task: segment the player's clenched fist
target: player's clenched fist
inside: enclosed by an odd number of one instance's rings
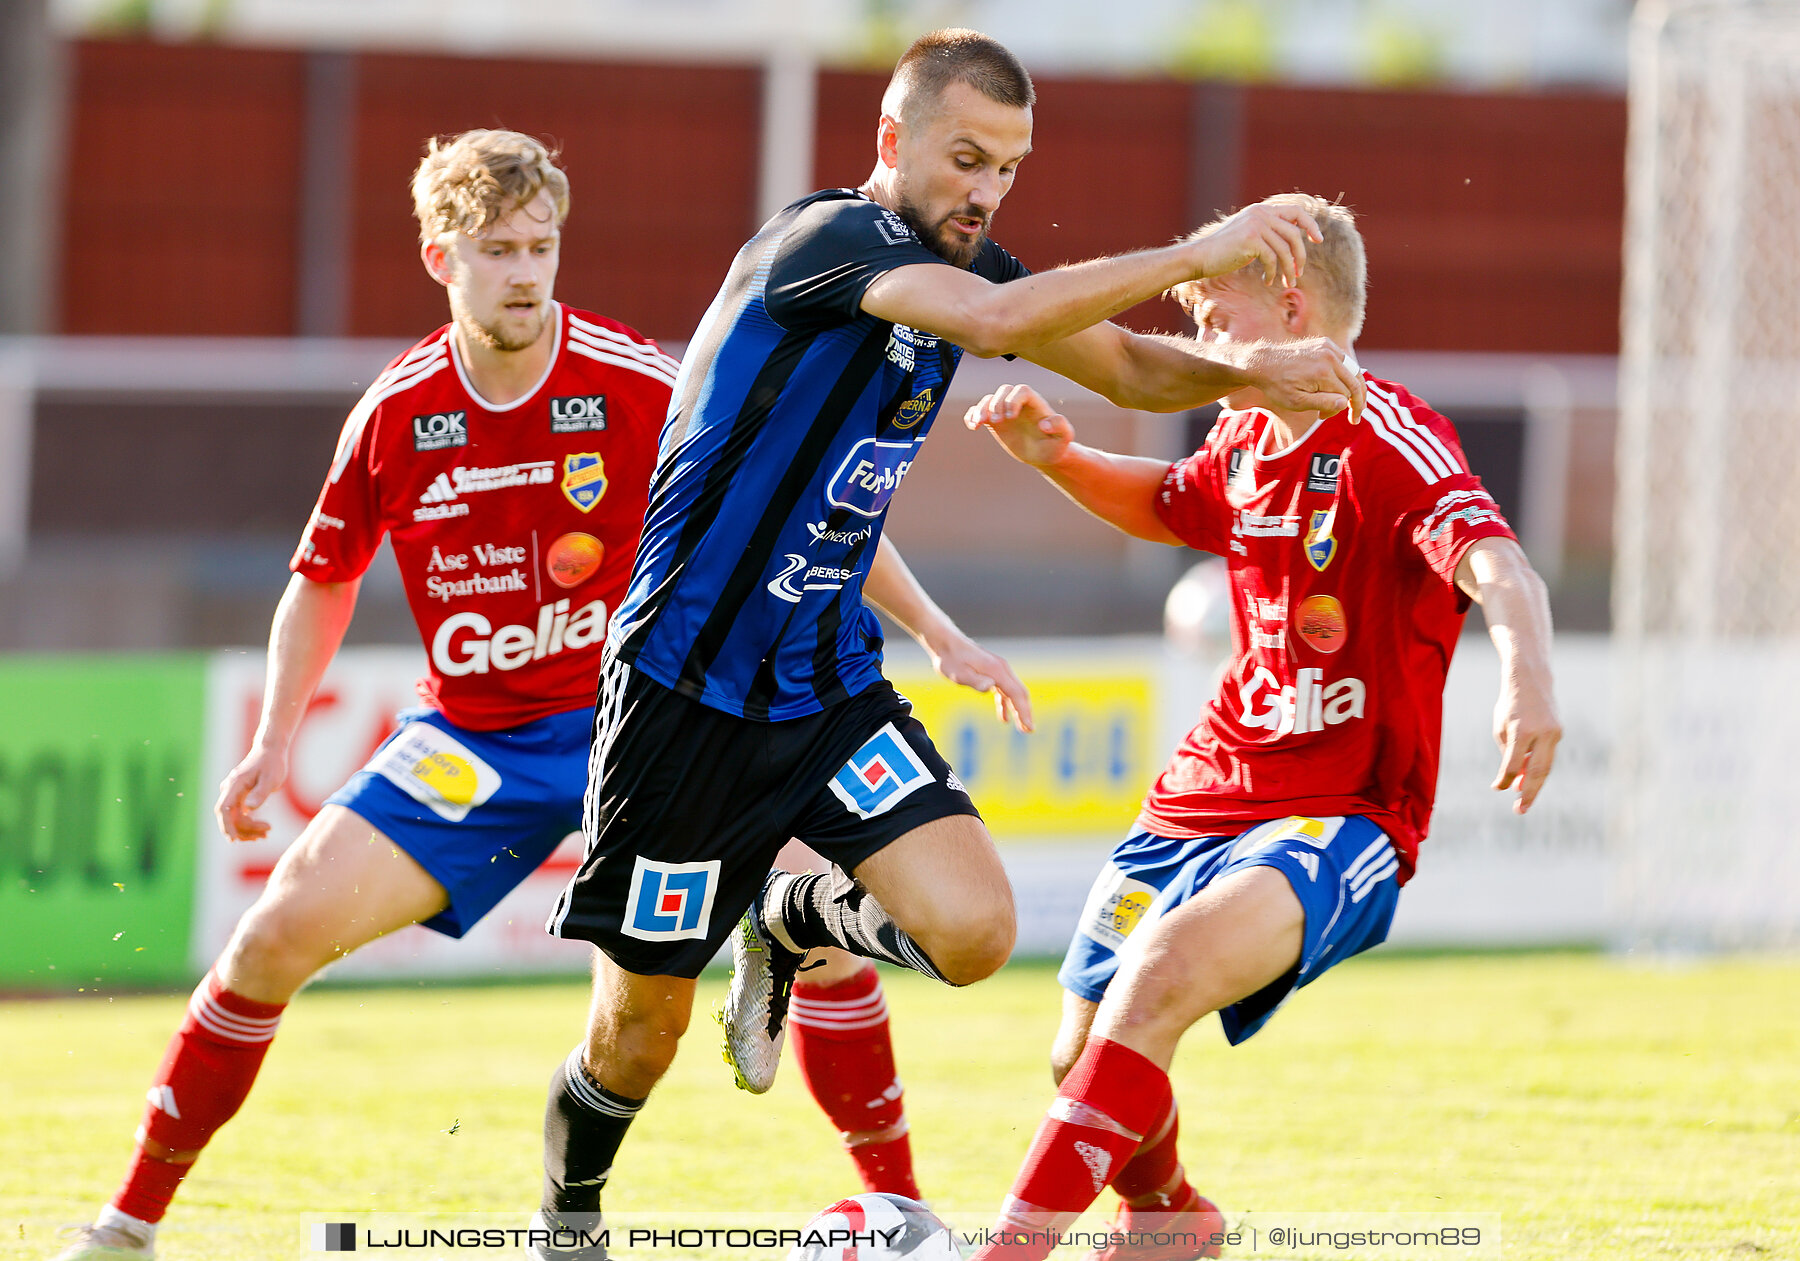
[[[1267,406],[1294,411],[1315,411],[1326,417],[1348,409],[1352,423],[1359,422],[1366,400],[1366,387],[1360,372],[1339,346],[1323,336],[1280,342],[1252,342],[1235,352],[1238,364],[1262,392]]]
[[[1194,279],[1225,275],[1253,263],[1259,264],[1266,284],[1297,285],[1306,264],[1306,243],[1324,241],[1319,225],[1312,215],[1295,205],[1263,202],[1244,208],[1216,226],[1204,229],[1190,238],[1194,257]]]
[[[1013,458],[1033,467],[1042,468],[1058,463],[1074,437],[1072,427],[1066,417],[1058,414],[1042,396],[1027,385],[1008,385],[990,393],[965,412],[965,423],[970,430],[986,426]]]

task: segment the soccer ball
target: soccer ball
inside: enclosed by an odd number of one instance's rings
[[[802,1243],[790,1253],[787,1261],[932,1261],[961,1261],[953,1230],[922,1203],[891,1193],[864,1193],[839,1201],[816,1214],[803,1230]]]

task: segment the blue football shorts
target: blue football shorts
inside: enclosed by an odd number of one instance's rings
[[[1285,875],[1304,908],[1304,934],[1300,961],[1286,976],[1219,1012],[1225,1035],[1234,1046],[1257,1032],[1289,995],[1341,961],[1384,941],[1388,932],[1398,898],[1398,860],[1386,834],[1364,816],[1292,817],[1259,824],[1239,834],[1173,840],[1142,830],[1121,840],[1094,883],[1058,976],[1064,989],[1098,1003],[1119,969],[1119,953],[1132,933],[1192,898],[1224,875],[1253,866],[1275,867]]]
[[[434,709],[419,707],[398,714],[399,728],[329,801],[351,810],[389,838],[448,890],[449,907],[422,923],[450,937],[460,937],[543,862],[569,833],[580,831],[592,718],[592,708],[571,710],[498,731],[471,731],[458,727]]]

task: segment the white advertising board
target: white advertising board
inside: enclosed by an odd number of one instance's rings
[[[985,700],[924,676],[921,661],[896,650],[892,672],[951,758],[972,762],[968,781],[998,840],[1018,897],[1021,955],[1060,954],[1092,880],[1112,843],[1130,827],[1138,797],[1210,695],[1209,671],[1167,654],[1157,640],[1141,639],[998,644],[1039,698],[1039,732],[1015,754],[1015,738],[989,726]],[[1499,761],[1491,733],[1498,663],[1485,638],[1470,636],[1462,644],[1446,689],[1443,752],[1437,811],[1417,875],[1402,897],[1391,940],[1408,945],[1485,946],[1597,942],[1607,937],[1606,793],[1609,654],[1604,636],[1562,636],[1556,646],[1557,687],[1566,734],[1549,787],[1530,816],[1513,815],[1510,795],[1489,789]],[[209,965],[260,891],[279,857],[326,798],[363,764],[392,727],[394,713],[415,703],[412,682],[424,664],[417,649],[345,649],[328,672],[298,732],[287,785],[264,807],[271,834],[255,844],[226,842],[208,816],[202,823],[194,967]],[[546,913],[580,859],[579,837],[573,837],[461,941],[416,926],[394,934],[334,966],[333,977],[466,977],[582,971],[588,948],[551,938],[542,930]],[[210,666],[204,784],[209,794],[248,748],[260,704],[264,662],[259,652],[220,652]]]
[[[395,713],[418,703],[412,683],[424,670],[423,653],[416,648],[342,650],[326,675],[296,735],[288,781],[260,813],[272,825],[266,839],[252,843],[226,842],[208,814],[201,822],[193,965],[204,970],[226,945],[237,919],[255,902],[277,860],[327,798],[363,765],[392,728]],[[497,975],[585,971],[590,953],[584,944],[551,938],[542,928],[549,907],[580,861],[579,836],[570,836],[551,858],[460,940],[417,926],[394,933],[332,966],[333,979],[414,976],[477,978]],[[264,670],[261,652],[221,652],[214,657],[209,672],[203,785],[209,795],[247,750],[260,708]]]

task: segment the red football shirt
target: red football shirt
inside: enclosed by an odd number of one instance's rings
[[[420,696],[462,728],[491,731],[593,704],[607,617],[627,588],[678,364],[624,324],[556,304],[554,344],[545,376],[519,400],[496,407],[473,390],[447,325],[398,358],[378,377],[346,421],[327,481],[290,567],[311,580],[342,583],[362,575],[385,534],[391,536],[407,597],[428,653],[430,673],[418,682]]]
[[[1466,549],[1480,537],[1514,537],[1495,502],[1469,470],[1452,425],[1404,388],[1366,376],[1369,403],[1359,426],[1344,413],[1321,421],[1284,450],[1272,450],[1271,415],[1260,409],[1223,413],[1201,451],[1171,467],[1155,505],[1159,516],[1184,543],[1226,557],[1231,574],[1233,656],[1216,695],[1146,798],[1139,825],[1162,836],[1188,837],[1221,833],[1285,815],[1369,815],[1387,832],[1400,858],[1402,881],[1410,877],[1432,811],[1437,777],[1444,682],[1469,601],[1453,584],[1454,571]]]

